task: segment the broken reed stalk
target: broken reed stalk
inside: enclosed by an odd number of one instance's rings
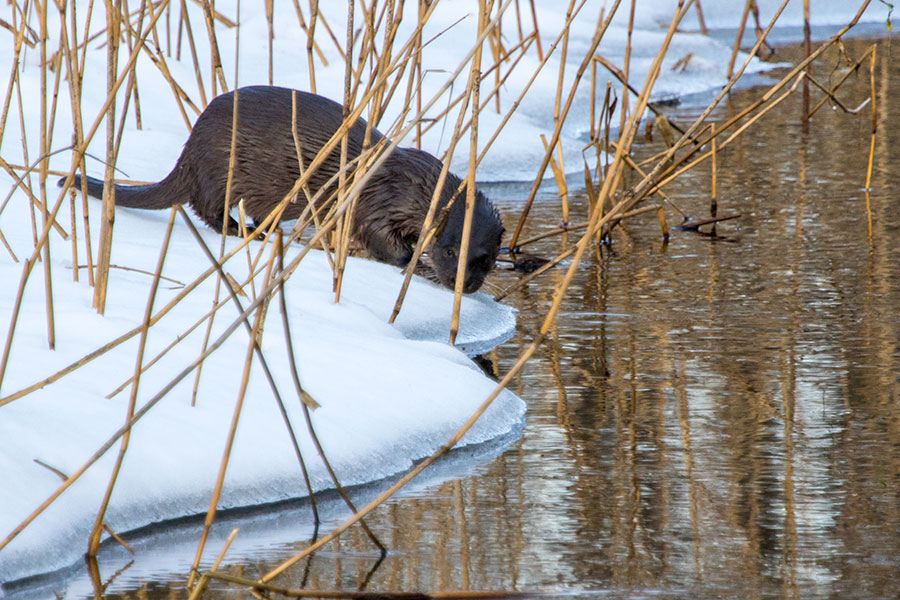
[[[483,42],[477,46],[473,59],[467,87],[471,94],[472,115],[471,119],[469,157],[469,165],[466,182],[465,212],[458,256],[449,337],[448,343],[454,345],[459,330],[462,295],[464,290],[470,241],[475,205],[475,181],[476,159],[478,152],[478,136],[479,96],[481,80],[481,65],[483,46]],[[487,13],[488,9],[484,0],[479,0],[478,36],[486,32]]]
[[[149,292],[141,329],[132,388],[126,411],[125,422],[130,421],[134,414],[139,386],[142,366],[146,343],[149,332],[149,324],[152,314],[161,276],[173,230],[177,210],[174,208],[170,211],[170,215],[160,252],[152,284]],[[130,428],[122,436],[119,452],[113,467],[109,482],[98,512],[96,520],[89,538],[87,556],[96,557],[99,549],[105,516],[122,463],[130,441]]]
[[[822,90],[825,94],[816,105],[811,110],[809,114],[810,120],[826,102],[830,99],[834,102],[836,101],[834,94],[852,74],[856,73],[862,63],[874,50],[877,44],[872,44],[845,72],[830,89]],[[842,106],[839,102],[835,102],[846,111],[847,109]]]

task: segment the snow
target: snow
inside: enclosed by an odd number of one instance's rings
[[[340,304],[333,303],[331,271],[321,252],[311,251],[285,286],[297,365],[305,389],[321,404],[312,417],[327,454],[345,485],[365,484],[398,474],[446,442],[495,386],[468,358],[506,341],[515,330],[515,311],[480,293],[464,298],[461,331],[455,349],[447,344],[452,294],[416,277],[396,325],[386,324],[403,276],[393,267],[351,258]],[[195,406],[191,406],[193,372],[177,384],[135,426],[105,522],[120,532],[207,511],[242,379],[248,336],[241,326],[205,362]],[[124,422],[130,387],[111,399],[105,397],[134,373],[139,338],[135,337],[59,381],[0,408],[0,473],[0,536],[6,536],[62,483],[60,477],[35,460],[68,474],[75,472]],[[135,270],[112,269],[105,316],[91,309],[92,290],[84,281],[72,282],[71,244],[53,233],[51,255],[56,347],[48,350],[41,262],[28,283],[0,398],[36,382],[141,324],[152,277]],[[253,506],[307,495],[279,409],[255,358],[219,507]],[[79,561],[108,480],[119,442],[0,553],[0,583],[65,567]],[[179,154],[187,132],[166,82],[145,55],[138,61],[143,130],[128,116],[117,166],[132,178],[149,181],[165,176]],[[551,135],[559,64],[558,48],[479,168],[481,180],[532,180],[543,153],[539,134]],[[145,363],[180,335],[186,337],[142,376],[136,404],[141,407],[200,354],[206,323],[184,335],[210,309],[217,285],[212,275],[150,330]],[[695,95],[722,87],[730,51],[728,43],[698,34],[692,10],[673,42],[653,97]],[[421,89],[425,103],[439,91],[471,46],[476,19],[469,3],[444,1],[424,33],[426,39],[451,26],[424,50],[423,64],[429,72]],[[290,374],[278,305],[268,309],[262,348],[285,404],[317,491],[332,487],[307,433]],[[111,263],[154,272],[168,214],[119,209]],[[275,84],[308,90],[304,33],[298,32],[292,4],[276,3]],[[631,81],[640,86],[663,37],[675,2],[639,0],[631,60]],[[240,85],[267,83],[266,33],[264,11],[245,3],[241,20]],[[462,442],[472,444],[516,436],[524,419],[524,402],[505,390]],[[177,221],[163,276],[188,284],[210,266],[184,224]],[[20,72],[30,161],[39,154],[39,102],[38,51],[26,50]],[[586,140],[589,80],[584,79],[561,137],[567,170],[579,170]],[[481,115],[479,143],[483,146],[540,64],[533,48],[501,88],[501,114],[488,110]],[[26,196],[17,190],[0,216],[0,228],[21,260],[31,254],[33,241]],[[87,53],[84,115],[90,124],[105,100],[106,49],[94,43]],[[567,89],[592,37],[602,2],[590,1],[573,24],[565,70]],[[318,40],[330,66],[316,65],[318,93],[341,99],[344,73],[336,47],[324,35]],[[9,323],[22,268],[0,247],[0,322]],[[628,9],[622,8],[598,51],[612,62],[623,63]],[[555,38],[565,17],[559,2],[537,2],[545,51]],[[851,3],[828,0],[813,8],[814,24],[844,24],[857,10]],[[0,151],[9,164],[26,163],[18,137],[19,114],[14,101]],[[743,3],[703,3],[708,26],[734,29]],[[72,118],[63,81],[52,148],[70,143]],[[173,77],[200,103],[189,53],[185,47],[181,61],[168,60]],[[235,29],[216,29],[227,79],[234,78]],[[447,124],[433,127],[422,139],[423,148],[439,155],[446,149],[455,113]],[[344,31],[344,3],[319,3],[334,32]],[[215,341],[239,313],[229,302],[217,314],[210,339]],[[247,255],[239,252],[224,268],[240,282],[249,276]],[[165,279],[155,300],[156,311],[181,292],[181,286]],[[461,144],[450,164],[457,173],[466,170],[468,144]],[[386,132],[403,111],[396,99],[379,125]],[[863,20],[883,23],[888,9],[874,1]],[[518,41],[514,18],[504,19],[504,40],[509,48]],[[99,202],[90,200],[91,232],[99,234]],[[67,171],[70,157],[66,151],[51,158],[51,168]],[[416,16],[409,14],[398,35],[398,46],[409,37]],[[82,220],[65,206],[58,219],[63,226]],[[216,10],[234,17],[235,1],[217,0]],[[0,64],[12,64],[12,43],[0,46]],[[89,147],[93,156],[104,156],[104,140],[99,135]],[[191,3],[191,22],[202,33],[202,12]],[[196,35],[198,56],[209,56],[206,36]],[[747,72],[756,74],[771,67],[753,58]],[[779,2],[759,1],[764,21]],[[695,53],[683,71],[670,68],[689,52]],[[797,26],[797,6],[792,6],[782,22]],[[94,11],[92,30],[104,27],[103,10]],[[204,229],[206,244],[217,250],[220,238]],[[437,114],[448,102],[445,93],[428,114]],[[89,159],[89,171],[102,176],[102,165]],[[59,26],[50,20],[51,47]],[[465,87],[462,79],[451,88],[455,94]],[[0,177],[9,188],[14,181],[4,173]],[[262,535],[245,543],[264,544]],[[287,262],[301,249],[291,248]],[[257,274],[256,290],[265,285]]]

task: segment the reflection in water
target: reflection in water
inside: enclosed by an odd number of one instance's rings
[[[377,552],[358,527],[275,582],[292,587],[430,591],[468,589],[612,591],[664,596],[894,597],[900,568],[900,359],[897,310],[900,305],[897,196],[900,135],[891,118],[900,101],[889,89],[900,67],[887,46],[879,49],[878,130],[871,199],[872,230],[869,238],[864,186],[871,114],[848,115],[821,110],[805,130],[801,124],[801,93],[779,106],[718,157],[718,214],[741,213],[742,218],[717,225],[718,239],[677,231],[665,246],[654,212],[634,219],[613,234],[613,243],[581,268],[548,340],[511,387],[530,405],[523,438],[477,473],[395,499],[367,520],[391,552],[376,571]],[[519,336],[488,357],[502,375],[539,328],[564,269],[557,268],[506,300],[520,308]],[[186,567],[147,580],[122,573],[106,593],[155,598],[181,596]],[[304,537],[228,558],[227,572],[255,578],[308,544]],[[697,219],[708,215],[710,168],[703,166],[668,186],[666,192]],[[559,206],[549,188],[536,205],[526,237],[559,226]],[[509,184],[488,190],[507,215],[517,216],[524,187]],[[868,75],[861,72],[840,93],[855,107],[868,93]],[[713,117],[721,121],[760,95],[753,89],[737,93]],[[577,237],[545,239],[528,251],[551,258]],[[840,57],[832,55],[817,67],[821,82],[840,76]],[[500,288],[513,284],[523,275],[504,271],[493,280]],[[210,597],[234,596],[234,588],[213,582]],[[796,60],[798,49],[779,49],[778,60]],[[646,157],[660,149],[658,140],[638,149]],[[587,211],[572,198],[574,222]],[[673,118],[687,121],[695,111],[685,108]],[[853,41],[848,50],[858,56],[866,45]]]

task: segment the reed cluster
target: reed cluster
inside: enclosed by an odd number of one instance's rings
[[[807,69],[855,25],[870,0],[862,0],[858,15],[830,39],[814,48],[807,33],[806,57],[728,121],[715,124],[709,117],[740,79],[752,57],[761,54],[787,0],[768,23],[760,23],[754,0],[745,1],[724,88],[695,121],[684,127],[671,122],[652,102],[654,86],[682,20],[693,9],[703,24],[701,0],[678,0],[661,46],[644,81],[634,81],[629,61],[636,2],[609,1],[599,15],[588,15],[585,0],[569,0],[562,28],[554,33],[540,28],[533,0],[479,0],[471,2],[478,34],[466,42],[468,50],[435,94],[427,95],[422,85],[430,66],[422,58],[432,17],[442,1],[420,2],[412,9],[401,0],[350,0],[345,23],[330,23],[313,0],[306,5],[294,0],[294,37],[304,45],[308,82],[281,82],[274,64],[274,0],[267,0],[268,81],[317,91],[317,72],[327,65],[327,55],[337,53],[344,66],[344,123],[313,161],[304,165],[293,123],[301,176],[265,220],[233,249],[208,247],[181,206],[172,209],[141,325],[27,388],[12,391],[2,383],[14,344],[18,316],[26,285],[44,285],[47,343],[52,349],[56,342],[49,238],[67,239],[73,265],[83,266],[99,313],[105,310],[110,269],[130,267],[111,263],[116,163],[127,120],[142,128],[140,59],[149,60],[166,82],[186,128],[214,96],[239,87],[242,4],[237,0],[235,14],[223,15],[210,0],[190,0],[202,7],[203,23],[192,21],[189,1],[93,2],[13,0],[3,34],[14,49],[0,121],[0,140],[20,134],[22,164],[0,156],[0,166],[15,182],[0,205],[1,212],[16,193],[32,204],[30,228],[34,244],[29,256],[17,256],[0,231],[7,258],[22,265],[16,305],[10,317],[0,367],[0,406],[19,400],[137,337],[139,342],[133,375],[112,393],[130,391],[123,425],[75,473],[63,474],[61,486],[13,532],[1,532],[0,551],[114,445],[119,455],[87,547],[96,556],[119,467],[128,449],[130,428],[179,382],[193,375],[196,395],[204,359],[240,328],[249,333],[241,388],[189,584],[197,598],[211,579],[222,579],[260,591],[302,596],[305,592],[271,587],[274,578],[363,519],[441,456],[452,448],[526,364],[547,336],[585,253],[602,246],[616,226],[641,213],[656,212],[665,239],[672,223],[691,229],[736,217],[720,213],[714,176],[708,214],[694,219],[663,191],[668,183],[706,162],[715,174],[717,154],[787,97],[803,89],[807,121],[827,102],[849,113],[863,109],[845,107],[835,94],[848,75],[868,64],[872,80],[872,154],[877,123],[875,108],[875,46],[852,62],[844,77],[827,85],[815,80]],[[433,126],[451,127],[438,189],[443,184],[456,146],[468,137],[467,195],[456,198],[466,206],[465,233],[471,228],[477,167],[552,58],[560,56],[551,131],[539,141],[545,149],[508,241],[513,263],[528,245],[548,236],[577,231],[577,239],[511,288],[496,292],[499,300],[568,260],[540,329],[469,421],[432,456],[423,461],[367,506],[357,507],[345,497],[355,516],[255,582],[230,579],[213,569],[199,572],[208,531],[213,523],[252,363],[262,366],[293,440],[299,468],[306,478],[305,463],[283,403],[302,401],[307,427],[323,460],[327,460],[308,415],[317,405],[293,370],[294,391],[279,390],[270,374],[259,336],[271,301],[280,307],[288,349],[292,347],[284,284],[312,249],[323,249],[333,270],[334,299],[340,301],[347,261],[354,249],[351,234],[356,198],[372,174],[408,134],[418,141]],[[198,316],[190,331],[205,326],[206,339],[197,358],[139,409],[136,404],[142,374],[175,345],[152,357],[144,355],[150,329],[190,292],[215,275],[218,289],[209,312]],[[210,266],[162,308],[155,304],[170,237],[177,218],[190,228]],[[526,239],[531,208],[548,168],[558,188],[561,227]],[[106,98],[99,112],[86,112],[85,72],[89,50],[106,45]],[[101,205],[86,201],[86,157],[103,124],[105,128],[105,195]],[[625,64],[613,64],[597,52],[615,16],[622,11],[630,15]],[[442,220],[435,193],[390,321],[400,313],[414,268]],[[564,165],[561,133],[565,124],[581,118],[590,134],[582,165]],[[340,149],[342,160],[333,194],[313,193],[307,183],[333,149]],[[347,159],[347,132],[361,115],[386,135],[377,142],[368,141],[358,159]],[[639,162],[631,148],[642,126],[651,123],[666,144],[656,155]],[[578,62],[568,55],[572,22],[596,17],[594,34]],[[507,79],[529,55],[537,56],[540,65],[515,97],[501,99]],[[27,98],[19,76],[26,55],[39,54],[40,99]],[[449,341],[457,336],[468,240],[463,236]],[[588,213],[575,216],[566,176],[581,169]],[[40,130],[35,132],[10,118],[31,102],[40,101]],[[308,205],[290,232],[279,229],[280,214],[300,196]],[[213,321],[226,303],[235,304],[240,315],[214,338]],[[72,141],[53,138],[54,124],[62,113],[72,114]],[[738,50],[751,15],[755,15],[756,41],[740,63]],[[220,49],[223,36],[234,36],[234,73],[226,73]],[[238,282],[225,271],[232,260],[247,260],[252,276]],[[572,112],[576,92],[590,86],[590,114]],[[241,211],[241,199],[230,197],[236,144],[233,137],[225,220],[233,204]],[[505,111],[493,132],[480,127],[480,113]],[[94,243],[88,217],[91,211],[103,211],[98,245]],[[302,238],[305,248],[286,262],[284,248]],[[61,153],[70,157],[67,168],[52,170],[50,160]],[[417,19],[408,36],[399,35],[402,19]],[[206,37],[210,56],[202,56],[196,40]],[[388,122],[388,105],[404,107]],[[810,85],[822,95],[811,107]],[[72,188],[76,173],[82,174],[81,191]],[[32,281],[35,267],[43,274],[43,282]],[[53,185],[53,175],[64,178],[61,189]],[[335,487],[341,489],[337,474],[329,468]],[[105,12],[104,28],[94,15]],[[564,70],[577,63],[574,76]],[[372,532],[372,543],[385,550]]]

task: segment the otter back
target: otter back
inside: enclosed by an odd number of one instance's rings
[[[289,193],[300,174],[292,128],[292,95],[296,94],[296,121],[303,162],[307,167],[343,123],[342,105],[321,96],[278,87],[256,86],[239,88],[235,159],[230,206],[243,199],[246,214],[258,223]],[[156,184],[138,186],[116,185],[116,205],[132,208],[159,209],[186,202],[200,218],[216,231],[222,231],[231,146],[234,95],[231,91],[214,99],[198,118],[180,156],[170,174]],[[397,148],[359,194],[353,234],[375,259],[401,266],[408,264],[442,165],[434,156],[420,150]],[[503,228],[493,205],[479,192],[471,246],[478,256],[488,256],[491,269],[496,257]],[[309,178],[309,191],[315,195],[340,169],[340,143]],[[362,150],[367,123],[359,118],[350,129],[347,138],[347,161],[357,158]],[[447,205],[461,181],[450,174],[441,192],[440,206]],[[296,219],[306,206],[304,193],[296,202],[288,204],[281,219]],[[88,177],[88,194],[102,198],[103,181]],[[442,283],[450,285],[450,267],[432,265]],[[461,218],[450,218],[442,237],[461,227]],[[372,128],[369,143],[376,144],[384,135]],[[464,205],[464,190],[460,201],[454,202],[451,215]],[[228,218],[228,233],[237,234],[236,223]],[[326,199],[336,186],[332,183],[321,196]],[[477,288],[486,271],[478,275]]]

